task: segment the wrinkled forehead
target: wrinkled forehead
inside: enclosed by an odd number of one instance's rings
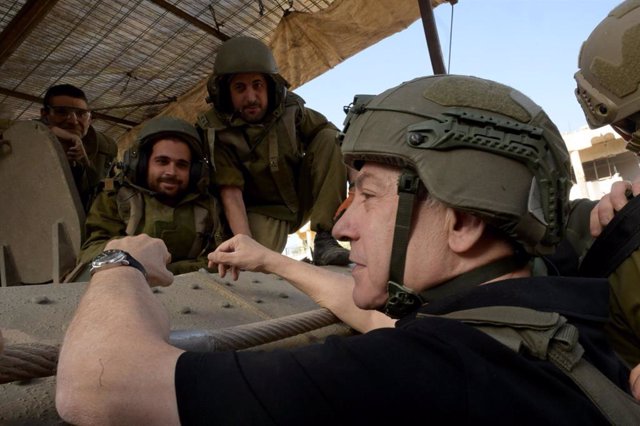
[[[401,172],[401,168],[377,162],[368,161],[363,164],[358,173],[355,182],[356,188],[368,185],[386,189],[390,187],[394,188],[397,187],[398,179]]]

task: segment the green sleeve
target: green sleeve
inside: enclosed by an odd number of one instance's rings
[[[93,203],[87,217],[85,224],[85,234],[87,237],[82,247],[79,257],[79,263],[88,263],[98,254],[103,250],[107,242],[112,239],[118,237],[126,236],[126,223],[123,222],[118,213],[115,191],[103,191],[97,197]]]
[[[636,250],[609,276],[610,288],[610,321],[607,325],[606,332],[616,352],[632,367],[640,363],[640,250]]]

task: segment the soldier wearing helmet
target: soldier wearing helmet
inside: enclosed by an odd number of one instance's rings
[[[637,154],[640,150],[640,49],[640,0],[626,0],[613,9],[595,28],[581,47],[578,62],[579,69],[574,76],[577,83],[575,94],[590,127],[595,128],[610,125],[627,143],[627,149]],[[620,356],[631,365],[640,364],[640,318],[637,313],[640,306],[640,293],[636,285],[640,281],[638,237],[636,230],[640,228],[640,215],[633,210],[640,200],[635,200],[623,210],[631,196],[640,194],[640,185],[625,181],[614,184],[611,194],[606,195],[591,212],[591,233],[597,237],[584,257],[580,272],[584,275],[608,277],[611,287],[610,305],[611,317],[607,327],[608,336]],[[570,232],[577,227],[570,225]]]
[[[113,185],[100,193],[90,210],[85,225],[87,238],[79,256],[79,263],[87,264],[102,251],[109,240],[127,235],[145,234],[162,239],[168,247],[172,257],[169,269],[176,274],[193,271],[206,266],[206,256],[224,238],[219,202],[209,191],[209,160],[196,128],[183,120],[172,117],[158,117],[149,121],[141,130],[133,146],[124,153],[119,173],[113,181]]]
[[[102,416],[118,423],[131,423],[138,419],[188,424],[192,422],[235,424],[412,424],[421,409],[434,424],[543,423],[629,423],[626,369],[605,342],[601,326],[607,317],[606,280],[529,276],[528,256],[550,252],[562,237],[567,214],[570,179],[568,153],[559,132],[540,107],[518,91],[491,81],[469,77],[444,75],[416,79],[389,90],[364,103],[354,104],[342,147],[346,162],[358,170],[354,201],[333,228],[334,236],[351,240],[352,277],[295,261],[263,247],[243,234],[222,243],[209,257],[223,275],[230,267],[277,273],[314,296],[320,302],[343,295],[332,309],[342,319],[364,331],[379,318],[387,318],[386,327],[362,335],[329,339],[323,344],[271,352],[191,353],[169,346],[164,338],[168,326],[145,286],[171,283],[163,272],[163,244],[145,239],[113,241],[108,247],[125,249],[144,264],[150,280],[126,267],[108,269],[96,274],[64,341],[58,370],[57,407],[64,420],[101,423]],[[146,307],[143,313],[118,312],[97,337],[92,328],[115,297]],[[118,368],[93,362],[79,367],[72,362],[81,356],[104,360],[130,350],[136,353]],[[115,289],[110,284],[126,275],[126,284]],[[376,308],[399,318],[395,325]],[[97,385],[108,371],[109,388]]]
[[[578,61],[579,70],[574,74],[577,83],[576,96],[590,127],[595,128],[610,125],[628,142],[627,149],[636,153],[640,152],[640,53],[638,49],[640,42],[640,0],[626,0],[611,11],[607,17],[596,27],[582,46]]]
[[[336,140],[337,130],[322,114],[305,107],[303,99],[287,90],[288,84],[279,73],[275,60],[269,48],[259,40],[249,37],[236,37],[225,42],[217,52],[213,75],[208,83],[209,99],[214,108],[199,117],[198,122],[214,152],[215,176],[225,213],[233,233],[250,235],[262,244],[280,252],[285,248],[288,234],[293,233],[308,221],[315,232],[313,262],[319,265],[347,265],[349,252],[340,246],[331,235],[334,213],[345,198],[346,186],[346,172]]]

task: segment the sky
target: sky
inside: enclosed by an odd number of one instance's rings
[[[451,74],[472,75],[497,81],[516,88],[531,98],[543,108],[562,132],[570,132],[585,126],[586,122],[574,94],[578,55],[582,43],[596,26],[622,0],[460,0],[453,8],[453,26],[451,26],[451,6],[445,3],[434,10],[437,27],[446,67],[449,62],[449,52],[451,47],[449,70]],[[418,20],[406,29],[377,43],[295,90],[306,102],[307,106],[321,112],[341,128],[345,115],[342,107],[351,102],[354,94],[376,94],[410,79],[432,73],[422,22]]]

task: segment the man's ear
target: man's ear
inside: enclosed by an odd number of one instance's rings
[[[471,214],[450,209],[448,213],[448,242],[451,250],[456,253],[464,253],[470,251],[482,237],[485,229],[485,222],[476,216]]]

